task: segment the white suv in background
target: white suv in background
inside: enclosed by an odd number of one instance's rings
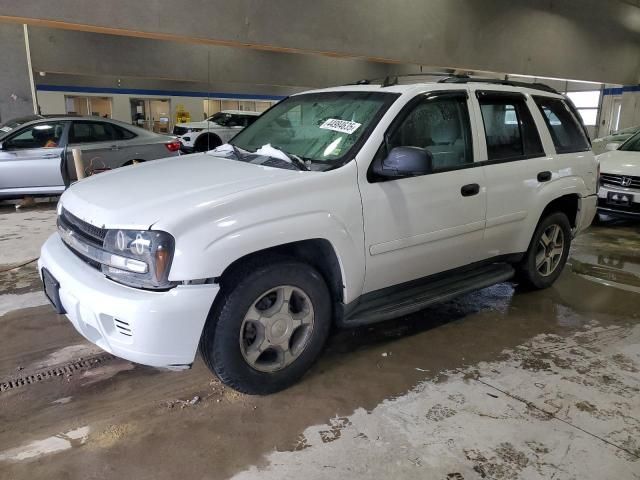
[[[174,126],[173,135],[177,136],[181,143],[181,150],[186,153],[201,152],[211,150],[227,142],[240,131],[244,128],[252,124],[260,114],[260,112],[233,110],[226,110],[217,113],[205,120],[200,122],[179,123]]]
[[[601,170],[600,178],[601,186],[599,190],[598,211],[609,214],[636,218],[640,218],[640,131],[615,150],[609,151],[598,156]]]
[[[269,110],[227,144],[213,151],[112,172],[82,180],[65,192],[59,204],[58,231],[44,243],[39,265],[48,298],[83,336],[113,354],[142,364],[177,369],[190,367],[199,348],[206,365],[225,383],[243,392],[262,394],[278,391],[296,382],[320,355],[332,325],[347,327],[375,323],[417,311],[433,303],[513,278],[534,288],[547,288],[558,278],[566,262],[572,238],[590,225],[597,207],[597,164],[579,115],[567,99],[546,86],[453,77],[436,83],[345,86],[292,95]]]

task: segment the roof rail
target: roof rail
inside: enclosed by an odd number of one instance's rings
[[[438,83],[485,83],[503,85],[534,89],[551,93],[560,94],[557,90],[545,84],[536,82],[531,83],[489,78],[473,78],[466,76],[456,75],[458,76],[452,76],[439,80]]]
[[[436,76],[441,77],[447,77],[456,76],[450,71],[426,71],[424,72],[420,72],[404,74],[390,75],[384,77],[368,79],[362,79],[347,85],[367,85],[371,84],[376,81],[381,81],[382,83],[381,88],[392,86],[398,84],[399,78],[410,77]]]
[[[428,71],[426,72],[390,75],[383,78],[373,79],[362,79],[350,85],[368,85],[378,80],[382,80],[381,88],[393,86],[399,84],[399,78],[413,77],[436,76],[445,77],[438,80],[438,83],[483,83],[503,85],[520,87],[533,89],[551,93],[560,94],[557,90],[545,84],[536,82],[531,83],[492,78],[472,77],[465,74],[455,74],[449,71]]]

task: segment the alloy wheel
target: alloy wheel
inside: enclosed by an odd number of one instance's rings
[[[252,304],[245,316],[240,329],[240,348],[245,361],[253,368],[259,371],[271,373],[283,369],[295,361],[304,350],[311,336],[314,325],[314,311],[312,303],[308,295],[302,289],[289,285],[282,285],[269,290],[260,295]]]
[[[561,261],[564,252],[565,242],[564,233],[561,227],[557,224],[552,224],[545,229],[539,240],[536,252],[535,263],[537,271],[544,277],[551,275],[557,268]]]

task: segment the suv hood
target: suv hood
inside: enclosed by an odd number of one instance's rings
[[[158,221],[192,213],[203,207],[214,207],[216,203],[223,204],[233,195],[243,191],[290,180],[304,172],[257,165],[212,155],[208,152],[158,160],[139,165],[134,165],[95,175],[76,183],[63,194],[60,201],[64,207],[77,217],[94,225],[105,228],[139,229],[145,230]]]
[[[640,152],[615,150],[604,153],[597,157],[600,163],[602,173],[635,176],[640,176]]]

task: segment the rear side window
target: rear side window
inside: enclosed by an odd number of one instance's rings
[[[589,142],[579,121],[565,101],[559,99],[547,97],[535,96],[534,100],[540,110],[551,135],[557,153],[569,153],[590,150]]]
[[[112,125],[110,125],[114,130],[116,135],[116,139],[121,140],[128,140],[136,137],[136,134],[128,130],[117,125],[110,124]]]
[[[483,120],[487,147],[488,160],[517,160],[545,155],[536,126],[526,103],[525,97],[520,95],[505,94],[498,92],[477,92]]]
[[[116,133],[110,124],[99,122],[90,122],[76,121],[78,122],[73,122],[69,136],[69,143],[72,144],[105,142],[116,140]]]

